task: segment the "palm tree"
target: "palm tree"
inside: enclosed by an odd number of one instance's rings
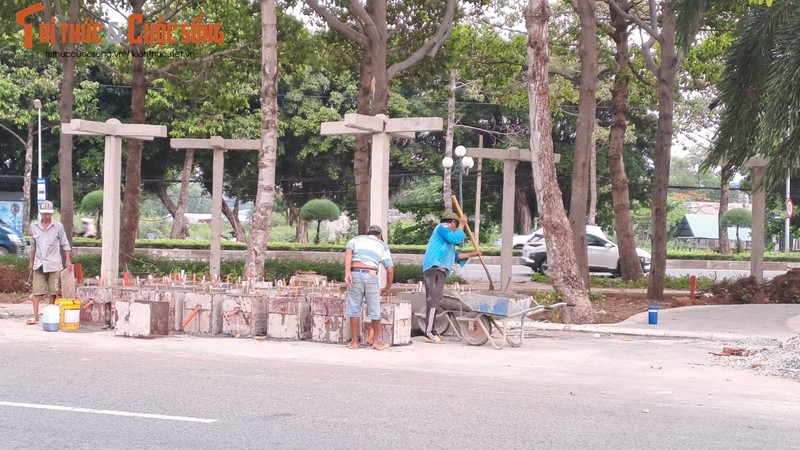
[[[800,161],[800,109],[800,79],[796,75],[800,69],[800,35],[797,31],[800,26],[800,0],[750,0],[751,5],[738,22],[734,40],[729,50],[723,75],[718,87],[719,92],[718,103],[721,108],[721,123],[717,138],[705,161],[704,168],[722,165],[737,169],[743,166],[747,158],[761,153],[770,160],[764,181],[768,187],[783,179],[787,167],[797,166]],[[708,14],[719,8],[719,3],[708,0],[676,0],[678,12],[678,27],[679,39],[684,49],[689,47]],[[729,11],[746,7],[743,0],[739,5],[727,3]]]

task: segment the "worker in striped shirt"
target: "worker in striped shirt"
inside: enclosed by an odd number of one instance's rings
[[[347,286],[347,294],[346,315],[350,318],[351,339],[347,346],[351,349],[358,349],[359,343],[359,323],[362,302],[366,301],[368,317],[371,321],[371,334],[373,338],[372,347],[377,350],[386,350],[390,345],[381,341],[381,325],[380,296],[389,294],[393,281],[394,270],[390,252],[388,246],[384,241],[381,227],[377,225],[371,225],[368,229],[366,235],[359,235],[349,241],[346,246],[344,275]],[[381,290],[379,285],[380,279],[378,272],[378,264],[383,264],[387,272],[387,285]]]

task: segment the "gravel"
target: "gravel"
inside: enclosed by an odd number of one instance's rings
[[[764,347],[760,349],[753,349],[752,346],[772,345],[764,340],[750,340],[737,342],[737,346],[742,347],[751,353],[747,356],[713,356],[717,364],[724,365],[735,369],[748,370],[767,376],[776,376],[800,381],[800,334],[787,340],[771,348]]]

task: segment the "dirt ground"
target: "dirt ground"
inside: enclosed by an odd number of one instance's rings
[[[696,292],[694,298],[690,298],[690,291],[665,291],[663,300],[657,304],[660,310],[693,305],[710,305],[751,303],[781,303],[800,302],[800,269],[794,269],[767,282],[760,284],[750,277],[719,283],[707,292]],[[647,300],[646,289],[629,289],[625,290],[602,288],[592,288],[593,292],[602,293],[602,298],[592,301],[600,323],[618,323],[636,314],[646,312],[651,302]],[[26,284],[28,273],[26,269],[22,269],[3,263],[0,267],[0,303],[19,303],[27,300],[29,288]],[[552,287],[546,284],[528,282],[515,284],[511,290],[523,293],[545,292],[552,291]],[[472,283],[465,287],[474,290],[488,289],[488,284]],[[395,283],[395,290],[401,292],[405,289],[403,285]],[[556,316],[546,318],[553,321],[560,320]]]

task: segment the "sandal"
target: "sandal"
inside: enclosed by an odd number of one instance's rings
[[[38,319],[34,318],[31,318],[26,321],[26,324],[31,325],[35,325],[39,323]]]
[[[374,337],[374,333],[373,329],[370,328],[368,334],[366,341],[366,342],[368,345],[372,345],[373,343]]]
[[[440,344],[444,344],[444,342],[440,336],[436,335],[435,334],[432,338],[427,336],[424,336],[425,340],[429,343]]]
[[[359,347],[360,346],[356,343],[354,346],[352,342],[350,342],[347,344],[347,348],[354,350],[357,350]]]
[[[390,349],[391,346],[387,343],[375,343],[377,344],[373,345],[373,349],[380,351],[386,350]]]

